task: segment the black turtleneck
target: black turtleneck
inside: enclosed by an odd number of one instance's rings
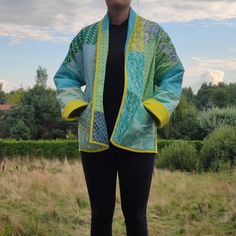
[[[122,98],[124,86],[124,71],[125,51],[124,53],[128,26],[128,18],[124,22],[119,25],[111,24],[110,22],[109,29],[109,46],[107,59],[106,66],[106,72],[104,84],[103,101],[104,108],[104,112],[108,133],[109,139],[111,136],[111,134],[114,127],[115,123],[119,110]]]

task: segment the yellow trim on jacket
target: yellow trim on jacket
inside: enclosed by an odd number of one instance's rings
[[[65,120],[69,121],[73,121],[79,118],[79,116],[75,117],[70,117],[71,113],[75,110],[79,108],[84,107],[88,105],[88,102],[87,101],[77,100],[72,100],[68,102],[64,108],[62,114],[62,118]]]
[[[149,111],[150,111],[152,115],[154,115],[157,120],[156,124],[159,129],[165,126],[169,121],[170,116],[168,111],[166,107],[160,102],[153,98],[149,98],[143,102],[144,107]]]

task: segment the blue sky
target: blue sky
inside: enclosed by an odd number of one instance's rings
[[[53,0],[49,1],[43,0],[39,0],[33,3],[29,0],[15,1],[0,0],[0,80],[4,85],[3,89],[8,92],[21,86],[25,88],[30,87],[35,83],[36,68],[40,65],[46,68],[49,74],[47,85],[54,88],[53,77],[63,60],[67,52],[70,42],[76,34],[82,27],[101,19],[104,15],[106,11],[105,1],[87,0],[82,0],[78,1],[72,0]],[[139,5],[136,0],[132,2],[132,6],[137,13],[148,19],[158,22],[167,32],[170,36],[174,44],[178,54],[186,70],[183,82],[183,87],[191,86],[195,94],[204,81],[216,83],[223,81],[227,83],[232,82],[236,82],[236,1],[224,0],[212,1],[214,0],[188,0],[187,2],[182,0],[171,1],[151,0],[139,0]]]

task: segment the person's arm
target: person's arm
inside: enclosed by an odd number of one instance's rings
[[[179,102],[181,94],[183,77],[185,70],[176,52],[176,50],[169,36],[165,30],[160,26],[160,32],[159,32],[156,46],[155,59],[155,65],[154,88],[154,93],[152,97],[147,99],[143,102],[144,106],[154,117],[157,128],[163,128],[169,121],[171,115],[177,106]]]
[[[69,49],[66,56],[64,60],[60,66],[53,79],[56,86],[56,94],[61,110],[61,114],[63,120],[72,121],[77,120],[82,110],[89,104],[86,100],[84,93],[81,88],[84,85],[86,85],[86,81],[84,79],[83,67],[82,46],[82,35],[80,31],[73,39],[70,44]]]

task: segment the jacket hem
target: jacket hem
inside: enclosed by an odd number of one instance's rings
[[[99,152],[109,149],[109,147],[105,147],[107,148],[102,148],[94,150],[80,149],[78,150],[80,151],[92,153]]]
[[[106,144],[100,142],[94,141],[91,139],[89,141],[90,144],[96,144],[106,147],[110,147],[108,146],[110,145]]]
[[[118,144],[111,139],[110,140],[113,145],[126,150],[134,152],[145,153],[153,153],[157,154],[158,152],[158,150],[152,150],[148,149],[146,150],[144,149],[140,150],[142,149],[129,148],[129,147]]]

